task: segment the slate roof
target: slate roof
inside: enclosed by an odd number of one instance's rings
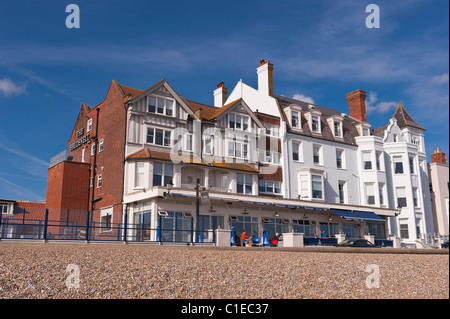
[[[302,123],[302,133],[291,130],[288,124],[288,131],[296,134],[338,142],[352,145],[356,145],[355,137],[360,136],[355,125],[362,122],[348,116],[343,117],[342,128],[343,126],[343,139],[335,137],[333,132],[326,120],[334,115],[342,116],[342,113],[333,109],[312,104],[307,102],[274,94],[274,98],[276,98],[280,106],[283,110],[287,107],[294,105],[299,106],[302,110],[301,125]],[[313,105],[315,109],[321,112],[321,134],[313,134],[310,129],[307,119],[305,117],[305,113],[310,112],[309,105]],[[289,124],[289,119],[285,118],[285,119]],[[282,116],[285,116],[284,111]]]
[[[400,103],[397,107],[397,108],[393,116],[397,121],[398,126],[401,128],[410,127],[425,131],[426,129],[424,128],[415,121],[406,111],[403,105]]]

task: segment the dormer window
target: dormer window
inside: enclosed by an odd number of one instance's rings
[[[264,124],[264,125],[266,128],[266,134],[270,136],[277,137],[279,137],[279,127],[278,125],[268,124]]]
[[[320,133],[319,118],[318,116],[312,116],[311,119],[311,128],[312,132],[316,133]]]
[[[234,114],[229,114],[228,116],[229,124],[229,128],[240,130],[247,131],[249,127],[249,118],[245,116]]]
[[[340,122],[334,122],[334,136],[336,137],[340,137],[338,138],[342,137],[342,123]]]
[[[343,138],[343,117],[338,115],[334,115],[330,117],[327,120],[334,137],[337,138]]]
[[[166,99],[164,98],[148,96],[148,107],[147,111],[150,113],[163,114],[161,115],[173,116],[173,107],[174,103],[173,100]]]
[[[314,109],[315,108],[310,105],[310,112],[306,114],[309,119],[309,125],[311,132],[317,134],[321,134],[321,124],[320,126],[321,119],[321,115],[322,113],[318,110]]]
[[[301,127],[300,116],[300,112],[296,111],[292,111],[291,114],[291,124],[292,128],[296,128],[300,129]]]

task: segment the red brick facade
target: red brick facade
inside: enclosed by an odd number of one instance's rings
[[[83,103],[68,142],[68,161],[62,162],[49,169],[47,192],[47,207],[52,209],[52,216],[63,215],[69,210],[86,210],[91,207],[92,186],[94,189],[94,212],[91,219],[96,222],[100,221],[100,209],[113,207],[112,223],[118,223],[122,222],[123,167],[126,124],[126,103],[133,94],[138,94],[142,91],[122,86],[113,80],[106,95],[105,99],[92,109]],[[97,109],[99,109],[98,144],[94,149],[97,153],[96,168],[96,176],[91,185],[89,180],[93,175],[93,169],[94,155],[92,155],[92,147],[95,142],[95,138],[97,122]],[[99,176],[101,176],[101,186],[97,187]],[[98,147],[103,139],[102,150]],[[93,121],[88,128],[89,120]]]
[[[366,117],[366,108],[365,106],[366,92],[360,89],[353,92],[347,94],[346,97],[349,107],[349,115],[353,118],[358,120],[361,122],[367,122]]]

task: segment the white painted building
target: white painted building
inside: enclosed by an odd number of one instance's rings
[[[124,202],[125,208],[133,222],[149,224],[154,230],[161,222],[165,228],[184,229],[196,214],[196,180],[209,194],[210,204],[200,205],[199,227],[204,230],[219,227],[225,229],[234,228],[239,235],[245,228],[248,234],[260,237],[265,229],[270,235],[277,233],[300,232],[311,237],[315,235],[362,237],[370,233],[378,239],[385,239],[392,235],[401,236],[404,241],[413,244],[420,235],[429,232],[432,225],[430,199],[428,187],[424,147],[423,128],[412,120],[401,105],[387,126],[372,130],[365,117],[365,92],[360,90],[347,94],[350,114],[273,94],[273,65],[263,59],[257,69],[258,89],[252,88],[240,80],[228,96],[222,81],[213,93],[214,107],[187,100],[176,92],[166,81],[162,80],[129,101],[125,169]],[[157,232],[148,233],[147,239],[154,240]],[[168,184],[174,186],[166,197]],[[398,203],[402,208],[397,218]],[[170,234],[165,232],[166,239],[171,240]],[[395,171],[403,165],[403,172]]]

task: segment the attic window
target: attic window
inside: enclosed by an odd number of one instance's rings
[[[311,128],[312,132],[316,133],[320,133],[320,126],[319,117],[317,116],[312,116],[311,119]]]
[[[342,122],[339,122],[335,121],[334,124],[334,136],[340,138],[342,138]]]
[[[155,113],[169,116],[173,116],[173,106],[174,102],[172,100],[156,97],[149,96],[148,99],[148,107],[147,111],[150,113]]]
[[[292,111],[291,116],[291,126],[294,128],[301,128],[300,116],[300,112],[296,111]]]

